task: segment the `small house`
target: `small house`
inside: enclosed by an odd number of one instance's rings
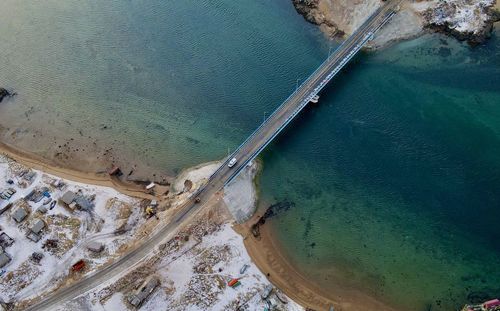
[[[500,300],[498,299],[492,299],[494,300],[490,300],[483,303],[483,308],[487,310],[495,308],[496,311],[496,307],[499,307],[500,309]]]
[[[77,197],[75,201],[77,208],[79,208],[81,210],[87,211],[93,209],[94,206],[93,203],[86,198],[82,196],[78,197]]]
[[[29,192],[24,198],[26,201],[30,201],[31,200],[34,195],[35,197],[35,195],[37,191],[35,190],[33,190]]]
[[[71,204],[76,200],[77,196],[74,192],[70,191],[68,191],[64,193],[64,194],[61,198],[62,201],[69,206]]]
[[[129,296],[128,301],[131,305],[137,308],[141,306],[142,304],[155,289],[155,288],[159,286],[160,282],[158,278],[154,277],[146,281],[136,293]]]
[[[39,214],[43,214],[47,213],[48,210],[47,209],[45,206],[40,206],[37,210],[37,212],[41,213]]]
[[[22,178],[31,183],[32,183],[34,179],[36,176],[36,172],[31,171],[26,173],[22,176]]]
[[[30,258],[31,258],[31,260],[35,261],[33,262],[39,263],[44,256],[43,253],[37,252],[33,252]]]
[[[0,235],[0,246],[5,249],[6,248],[10,246],[14,243],[14,240],[4,232],[3,231]]]
[[[87,245],[87,249],[95,253],[99,253],[103,251],[104,249],[104,245],[102,243],[96,242],[91,242]]]
[[[37,242],[41,239],[41,233],[43,229],[45,226],[45,222],[42,220],[37,220],[29,230],[30,230],[28,234],[27,233],[27,238],[31,240],[36,243]]]
[[[30,231],[37,235],[41,233],[41,232],[45,227],[45,222],[42,220],[40,219],[36,221],[30,229]]]
[[[28,214],[24,208],[20,207],[13,213],[12,218],[18,223],[22,222],[27,216]]]
[[[0,268],[2,268],[8,264],[11,260],[11,257],[6,253],[1,253],[0,256]]]
[[[12,203],[8,203],[7,205],[1,208],[0,209],[0,215],[1,215],[10,209],[13,205]]]

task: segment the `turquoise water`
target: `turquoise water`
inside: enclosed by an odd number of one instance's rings
[[[276,1],[150,1],[146,4],[133,1],[67,1],[63,4],[55,0],[45,2],[6,0],[3,4],[5,15],[0,20],[0,35],[2,42],[0,53],[0,85],[15,88],[20,94],[15,104],[0,106],[4,126],[18,137],[15,143],[49,156],[59,151],[55,146],[62,143],[39,146],[38,135],[34,140],[31,135],[43,126],[45,137],[70,136],[92,154],[112,147],[122,159],[121,166],[130,167],[131,163],[144,163],[163,173],[173,174],[184,168],[225,156],[228,150],[234,148],[262,119],[265,111],[269,112],[295,88],[296,78],[302,77],[320,62],[329,48],[322,35],[315,27],[304,22],[286,0]],[[24,118],[27,110],[30,118]]]
[[[496,297],[500,295],[500,158],[500,43],[497,35],[486,45],[473,50],[452,40],[436,36],[428,36],[400,44],[381,53],[360,57],[322,96],[321,104],[306,110],[287,132],[263,156],[265,167],[262,178],[262,189],[268,202],[287,200],[297,203],[295,208],[271,222],[274,232],[293,262],[308,275],[326,287],[334,283],[367,288],[372,294],[407,310],[457,310],[467,301]]]
[[[497,34],[486,45],[474,49],[440,36],[429,36],[395,45],[380,53],[360,55],[322,95],[319,104],[306,109],[282,136],[265,151],[261,188],[264,202],[291,200],[296,206],[269,223],[291,261],[323,286],[339,283],[364,290],[405,310],[450,310],[475,297],[500,296],[500,232],[498,224],[500,196],[500,41]],[[4,0],[0,29],[0,85],[15,88],[20,95],[14,102],[0,104],[0,121],[7,139],[16,136],[15,143],[49,156],[57,151],[58,142],[73,138],[87,149],[77,154],[91,159],[111,145],[125,164],[143,163],[156,172],[171,174],[198,163],[219,159],[236,146],[295,88],[296,79],[303,79],[325,58],[332,43],[295,13],[290,1],[221,0],[149,1],[145,4],[134,1],[26,1]]]

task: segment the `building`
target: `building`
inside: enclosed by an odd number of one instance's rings
[[[76,207],[80,209],[80,210],[87,211],[91,210],[94,206],[93,203],[86,198],[82,196],[78,197],[75,199]]]
[[[490,300],[480,304],[466,305],[462,308],[462,311],[500,311],[500,300],[498,299],[493,299],[491,300]]]
[[[144,283],[143,285],[136,293],[129,296],[128,301],[131,305],[137,308],[141,306],[143,303],[148,297],[155,289],[160,283],[159,279],[155,277],[153,277]]]
[[[94,206],[92,202],[84,196],[83,195],[79,195],[71,191],[67,191],[61,198],[61,200],[67,207],[73,211],[76,208],[86,211],[91,210]]]
[[[20,207],[13,213],[12,218],[18,223],[22,222],[27,216],[28,214],[24,208]]]
[[[88,243],[87,248],[89,250],[95,253],[99,253],[103,251],[104,249],[104,245],[102,243],[96,242],[95,241],[93,242]]]
[[[6,253],[1,253],[0,256],[0,268],[2,268],[8,264],[11,260],[11,257]]]
[[[34,242],[38,242],[41,238],[41,235],[42,231],[45,227],[45,222],[42,220],[40,219],[36,221],[30,229],[30,231],[27,235],[28,238]]]
[[[487,301],[483,303],[483,308],[486,310],[500,310],[500,300],[498,299],[494,299]]]
[[[77,196],[74,192],[70,191],[68,191],[64,193],[64,194],[61,198],[61,199],[65,204],[69,206],[71,204],[76,200]]]
[[[13,205],[12,203],[9,203],[3,207],[0,208],[0,215],[1,215],[10,209]]]
[[[3,231],[0,235],[0,246],[5,249],[6,248],[10,246],[14,243],[14,240],[4,232]]]
[[[39,214],[43,214],[47,213],[48,210],[47,209],[45,206],[40,206],[37,210],[37,212],[41,213]]]
[[[42,220],[40,219],[36,221],[30,229],[34,234],[40,234],[41,232],[45,227],[45,222]]]

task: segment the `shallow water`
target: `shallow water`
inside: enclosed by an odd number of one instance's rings
[[[67,1],[63,4],[55,0],[42,2],[7,0],[1,3],[4,8],[0,22],[0,35],[2,42],[0,53],[0,84],[17,90],[19,95],[14,103],[0,106],[3,126],[9,128],[6,138],[27,149],[51,156],[60,151],[57,146],[68,142],[60,136],[74,138],[68,143],[72,151],[78,148],[93,154],[112,148],[119,155],[133,163],[145,163],[163,173],[173,174],[184,168],[223,157],[243,139],[263,117],[265,111],[271,111],[295,86],[296,80],[322,61],[327,44],[315,27],[304,22],[286,0],[269,2],[265,1],[149,1],[145,4],[132,1]],[[41,141],[56,141],[47,145]]]
[[[326,288],[334,283],[366,288],[369,292],[405,310],[457,310],[466,302],[500,296],[500,230],[498,225],[500,198],[500,45],[497,35],[485,46],[473,49],[449,39],[436,36],[427,36],[410,42],[402,43],[383,52],[362,57],[331,85],[321,98],[320,104],[305,111],[293,125],[263,156],[265,167],[261,184],[267,202],[289,200],[296,203],[295,208],[271,222],[274,232],[295,265]]]
[[[292,200],[296,206],[270,223],[292,262],[326,288],[334,282],[361,288],[393,304],[410,310],[450,310],[475,297],[500,296],[500,231],[498,227],[500,195],[500,41],[497,34],[487,45],[474,49],[440,36],[427,36],[391,47],[381,53],[360,55],[323,93],[319,105],[309,107],[262,156],[265,166],[261,182],[264,201]],[[132,1],[24,1],[4,0],[0,26],[0,85],[14,88],[20,94],[15,100],[0,104],[0,120],[8,139],[47,156],[57,152],[57,145],[73,138],[86,148],[84,155],[91,160],[110,146],[129,163],[146,163],[153,171],[171,174],[198,163],[219,159],[241,142],[294,88],[298,78],[304,79],[327,55],[330,45],[318,31],[296,14],[289,1],[220,0],[150,1],[146,4]],[[299,244],[301,252],[293,251]]]

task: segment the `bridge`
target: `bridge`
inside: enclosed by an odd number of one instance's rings
[[[264,149],[317,95],[341,70],[367,43],[374,38],[375,33],[387,23],[396,13],[395,7],[397,6],[394,2],[388,1],[386,4],[377,10],[345,41],[338,47],[336,51],[325,60],[274,112],[231,154],[223,165],[211,176],[209,181],[216,180],[222,180],[225,186],[234,179],[248,163],[257,157]],[[228,167],[228,163],[232,158],[237,159],[237,164],[231,168]],[[213,183],[209,187],[216,188],[220,185]]]
[[[27,309],[33,311],[54,310],[62,304],[86,293],[123,273],[131,270],[143,260],[159,245],[168,238],[184,223],[197,213],[211,199],[240,173],[248,163],[257,157],[264,149],[308,104],[341,70],[374,36],[374,34],[390,20],[396,12],[397,0],[387,0],[382,7],[378,9],[344,42],[315,71],[244,141],[210,177],[206,184],[181,206],[174,219],[156,231],[140,244],[129,251],[116,261],[88,275],[81,280],[59,290],[47,297],[43,297],[39,302]],[[232,168],[227,164],[234,158],[238,159]]]

